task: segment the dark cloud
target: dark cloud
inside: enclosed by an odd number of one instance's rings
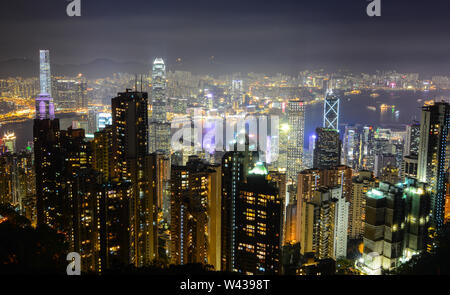
[[[82,0],[82,17],[68,18],[64,12],[68,1],[61,0],[0,0],[0,30],[2,38],[0,45],[0,60],[18,57],[35,57],[39,47],[52,49],[52,59],[58,63],[85,63],[97,58],[108,58],[119,61],[136,61],[147,64],[154,56],[164,56],[169,63],[180,56],[188,67],[200,71],[209,70],[210,56],[215,56],[216,69],[227,71],[268,71],[295,72],[302,68],[311,66],[369,71],[390,67],[411,71],[423,71],[429,73],[446,73],[450,65],[450,37],[449,1],[431,0],[426,1],[396,0],[382,0],[382,17],[369,18],[364,11],[369,1],[361,0],[326,0],[294,1],[280,0],[176,1],[130,0],[126,1]]]

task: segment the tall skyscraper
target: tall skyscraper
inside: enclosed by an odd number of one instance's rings
[[[42,119],[54,119],[54,114],[55,108],[52,96],[51,74],[50,69],[50,54],[48,50],[40,50],[40,93],[36,99],[36,118]]]
[[[166,79],[166,67],[163,58],[156,58],[153,63],[152,74],[152,107],[153,105],[152,119],[159,121],[166,121],[166,111],[167,113],[166,107],[167,103],[166,90],[167,86]]]
[[[332,91],[328,91],[325,98],[324,103],[323,127],[329,129],[339,130],[339,124],[340,100]]]
[[[429,222],[430,194],[426,189],[426,184],[420,183],[416,180],[407,178],[404,183],[400,185],[404,189],[405,209],[405,232],[403,256],[407,259],[411,258],[412,256],[420,253],[426,248]]]
[[[284,202],[279,195],[279,190],[277,186],[266,179],[267,175],[267,170],[263,163],[259,162],[248,174],[246,183],[241,184],[235,210],[237,225],[234,238],[235,242],[233,251],[234,257],[234,269],[232,270],[245,274],[279,274],[281,269],[282,217]]]
[[[366,201],[365,200],[365,196],[368,191],[375,187],[376,183],[372,172],[370,171],[360,170],[358,176],[354,177],[352,183],[352,195],[350,205],[350,216],[349,237],[352,239],[357,239],[362,238],[364,232],[365,212]]]
[[[150,139],[149,144],[149,153],[161,153],[165,155],[169,155],[171,146],[170,147],[171,124],[166,121],[159,121],[151,119],[149,126],[149,135]]]
[[[426,189],[426,185],[415,180],[411,179],[407,179],[404,183],[400,183],[394,186],[388,183],[381,182],[378,187],[368,191],[366,195],[365,223],[363,240],[364,246],[363,255],[361,261],[357,263],[357,267],[367,274],[382,274],[383,270],[393,270],[405,261],[425,250],[427,246],[428,229],[430,220],[429,216],[430,194]]]
[[[52,97],[52,86],[51,80],[50,59],[50,54],[49,50],[40,50],[40,94],[47,95],[51,97]]]
[[[391,270],[398,266],[401,262],[400,260],[403,254],[404,225],[405,217],[405,207],[402,189],[394,186],[390,184],[381,182],[378,189],[373,189],[367,192],[366,197],[365,221],[363,241],[364,245],[362,268],[365,273],[372,274],[381,274],[382,270]]]
[[[420,127],[420,140],[418,164],[418,181],[427,183],[432,193],[431,202],[431,209],[432,219],[434,227],[438,229],[443,225],[444,221],[445,191],[445,177],[446,153],[448,137],[448,131],[450,124],[450,107],[449,103],[439,102],[431,106],[423,106]]]
[[[297,178],[297,174],[303,169],[303,154],[304,138],[305,116],[305,109],[304,102],[297,99],[288,101],[287,109],[288,123],[291,131],[288,138],[287,155],[287,181],[295,182]]]
[[[346,257],[347,245],[348,213],[349,207],[349,203],[342,194],[342,189],[339,185],[338,187],[321,187],[314,191],[314,194],[311,200],[302,203],[301,212],[302,221],[300,227],[301,236],[300,243],[302,246],[302,253],[313,253],[318,260],[329,258],[336,259]]]
[[[317,128],[316,131],[317,136],[315,149],[314,150],[314,162],[313,167],[320,169],[327,169],[336,166],[340,165],[341,155],[341,142],[339,138],[339,134],[337,130],[333,129],[321,128]]]
[[[248,173],[254,166],[258,160],[259,154],[255,151],[250,152],[248,149],[248,145],[246,145],[246,151],[232,151],[225,153],[222,159],[222,230],[222,249],[222,265],[221,269],[225,271],[232,271],[236,266],[236,232],[239,225],[237,218],[238,218],[236,209],[240,188],[247,180]]]
[[[97,201],[96,208],[92,208],[88,207],[89,210],[98,211],[100,228],[98,228],[100,240],[100,246],[99,250],[100,264],[102,270],[113,267],[125,266],[130,264],[130,239],[129,235],[130,221],[130,207],[133,196],[133,184],[127,180],[120,181],[116,176],[115,165],[115,155],[113,151],[113,126],[109,125],[94,134],[94,140],[90,142],[92,153],[92,168],[97,172],[101,185],[96,193]]]
[[[171,255],[173,263],[178,264],[200,263],[213,265],[216,270],[220,270],[221,264],[221,179],[221,171],[219,165],[210,165],[195,156],[191,156],[186,166],[172,166],[171,175],[171,222],[170,226],[171,244]]]
[[[118,177],[120,181],[128,181],[132,183],[133,194],[130,205],[130,262],[137,266],[147,265],[157,257],[157,204],[156,181],[156,155],[148,155],[148,127],[147,92],[132,92],[128,91],[120,94],[112,100],[112,110],[113,126],[112,135],[115,166],[114,177]]]
[[[340,190],[339,195],[348,203],[351,199],[351,193],[352,169],[349,167],[340,165],[329,169],[308,169],[299,173],[298,177],[297,192],[296,217],[295,228],[296,226],[295,242],[300,242],[302,246],[301,248],[302,254],[309,252],[313,252],[312,245],[307,239],[312,239],[312,231],[308,230],[310,228],[304,223],[311,221],[306,216],[307,210],[312,208],[307,209],[305,204],[313,200],[317,190],[324,187],[334,189],[339,186]],[[348,226],[348,219],[347,221],[347,228]]]
[[[154,61],[152,71],[152,115],[149,126],[149,152],[154,153],[158,152],[167,155],[170,153],[170,140],[171,126],[169,122],[167,122],[167,95],[166,68],[163,59],[157,57]]]
[[[59,120],[54,118],[54,109],[53,100],[50,95],[51,91],[51,84],[49,54],[49,50],[40,50],[40,79],[41,93],[36,99],[36,117],[33,124],[33,134],[36,182],[37,224],[40,225],[45,224],[58,230],[65,231],[61,217],[63,196],[62,193],[62,168],[64,161],[60,149],[60,131]]]

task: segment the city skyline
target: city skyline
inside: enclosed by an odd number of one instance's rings
[[[9,13],[5,14],[0,3],[0,25],[9,24],[0,49],[0,274],[45,274],[104,276],[119,274],[181,274],[188,282],[172,281],[170,287],[195,290],[204,283],[210,292],[230,287],[228,282],[189,282],[192,275],[215,274],[220,279],[238,275],[231,288],[273,291],[269,286],[283,276],[287,283],[297,283],[299,276],[344,274],[353,275],[450,274],[450,120],[450,41],[443,37],[450,22],[445,13],[450,4],[436,0],[426,4],[415,1],[358,0],[309,2],[301,1],[194,2],[133,0],[126,2],[71,0],[43,0],[38,4],[18,0],[7,5]],[[269,275],[268,280],[253,279],[253,275]],[[80,4],[78,13],[71,15],[70,8]]]

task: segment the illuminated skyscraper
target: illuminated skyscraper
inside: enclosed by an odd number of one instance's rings
[[[236,255],[236,231],[239,225],[237,218],[237,213],[236,209],[240,186],[244,184],[247,180],[248,172],[258,160],[258,152],[248,150],[248,145],[246,145],[246,151],[231,151],[226,153],[222,159],[222,245],[222,270],[227,271],[231,271],[235,269],[236,263],[235,257]]]
[[[417,180],[407,178],[404,183],[398,185],[404,187],[405,211],[405,226],[404,249],[403,256],[408,259],[424,250],[426,246],[427,240],[429,220],[430,194],[426,189],[426,184],[417,182]]]
[[[326,97],[324,101],[324,108],[323,127],[328,129],[332,129],[339,130],[339,109],[340,99],[330,91],[328,91],[326,95]]]
[[[305,248],[301,253],[313,252],[317,259],[323,259],[330,258],[334,259],[346,257],[349,202],[343,196],[341,186],[335,187],[321,187],[314,191],[312,199],[302,203],[301,212],[301,216],[302,220],[300,228],[302,235],[300,242]]]
[[[434,226],[439,229],[443,225],[444,221],[445,191],[445,179],[446,149],[448,137],[448,130],[450,126],[450,106],[448,103],[440,102],[430,106],[423,106],[422,111],[420,130],[420,140],[418,164],[418,181],[427,183],[432,192],[431,203],[432,222]]]
[[[371,189],[375,187],[376,182],[372,172],[370,171],[360,170],[358,176],[354,177],[352,183],[352,193],[350,205],[350,214],[349,235],[350,239],[357,239],[362,238],[364,231],[365,209],[365,194]]]
[[[221,264],[221,190],[221,170],[219,165],[211,165],[201,160],[196,156],[191,156],[186,166],[172,166],[171,173],[171,223],[170,227],[171,245],[171,253],[172,263],[179,264],[200,263],[213,265],[215,270],[220,270]]]
[[[63,156],[60,149],[60,132],[59,119],[55,119],[53,100],[50,95],[51,91],[51,85],[49,55],[48,50],[40,50],[40,78],[41,94],[37,97],[35,102],[36,108],[36,117],[33,124],[34,151],[36,180],[37,223],[39,225],[45,224],[58,230],[64,231],[63,224],[61,217],[62,207],[62,170]]]
[[[142,266],[147,265],[157,257],[157,221],[156,164],[156,155],[148,155],[148,123],[147,92],[132,92],[128,91],[124,93],[119,93],[117,97],[112,99],[112,108],[113,128],[112,133],[115,175],[122,181],[128,181],[132,183],[133,196],[130,202],[130,254],[131,262],[136,266]]]
[[[287,110],[288,122],[291,131],[288,138],[287,155],[287,181],[296,181],[297,175],[303,168],[303,155],[304,137],[305,115],[305,109],[304,102],[300,100],[295,99],[288,102]]]
[[[400,259],[403,253],[405,210],[405,203],[402,188],[397,187],[390,184],[381,182],[379,188],[368,191],[366,195],[365,223],[363,240],[364,248],[361,266],[362,270],[368,274],[381,274],[382,269],[387,270],[391,270],[397,267],[401,263]]]
[[[263,163],[259,162],[248,174],[246,183],[241,184],[235,210],[237,225],[235,232],[234,258],[235,262],[233,270],[244,274],[278,274],[281,269],[281,256],[282,228],[282,217],[284,202],[280,197],[279,190],[276,185],[267,179],[267,170]]]
[[[40,50],[40,94],[52,96],[51,74],[50,67],[50,55],[49,50]]]
[[[428,235],[430,195],[427,191],[425,184],[412,179],[407,179],[404,183],[400,183],[395,186],[381,181],[378,188],[371,189],[366,194],[365,222],[363,240],[364,248],[362,258],[357,264],[358,268],[367,274],[381,274],[383,270],[393,270],[405,261],[425,250]]]
[[[169,122],[167,122],[167,95],[166,90],[167,86],[166,79],[166,68],[163,59],[159,58],[156,58],[153,63],[152,76],[152,106],[153,108],[149,126],[149,152],[152,153],[158,152],[168,155],[170,152],[170,138],[171,126]]]
[[[49,50],[40,50],[40,89],[41,89],[40,93],[36,99],[36,118],[41,120],[48,119],[54,119],[54,114],[55,108],[53,100],[51,93],[51,84],[50,61]]]
[[[314,252],[312,241],[312,232],[309,227],[311,225],[306,225],[305,222],[311,222],[305,215],[312,207],[305,207],[307,202],[312,202],[317,190],[322,187],[331,188],[335,189],[336,187],[340,187],[340,195],[346,202],[350,202],[351,198],[352,182],[352,168],[341,165],[326,169],[309,169],[301,171],[298,176],[297,189],[297,195],[295,231],[295,241],[301,243],[301,253]]]
[[[152,119],[149,125],[149,135],[150,139],[149,144],[149,153],[161,153],[167,155],[170,153],[170,147],[171,124],[166,121],[159,121]]]
[[[166,67],[162,58],[156,58],[153,63],[152,74],[152,107],[153,105],[152,119],[159,121],[166,121],[166,106],[167,102],[166,91],[167,86],[166,79]]]

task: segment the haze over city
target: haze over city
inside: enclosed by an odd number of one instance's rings
[[[330,0],[310,1],[250,1],[152,1],[142,0],[120,1],[82,1],[82,16],[70,18],[65,14],[68,1],[50,0],[31,1],[17,0],[0,2],[0,26],[4,32],[0,54],[0,61],[18,58],[25,58],[37,61],[35,51],[41,48],[47,48],[53,51],[52,62],[58,65],[73,64],[87,64],[97,59],[108,59],[118,62],[135,62],[148,67],[155,56],[163,57],[170,68],[187,70],[204,74],[214,74],[236,72],[296,73],[300,69],[314,69],[323,68],[333,71],[340,69],[362,72],[372,72],[376,70],[396,70],[406,72],[419,72],[426,75],[449,74],[450,60],[447,53],[450,49],[447,30],[450,22],[447,14],[450,4],[445,0],[417,1],[398,0],[382,2],[382,16],[369,18],[366,13],[367,0],[334,1]],[[143,72],[143,66],[134,65],[135,72]]]

